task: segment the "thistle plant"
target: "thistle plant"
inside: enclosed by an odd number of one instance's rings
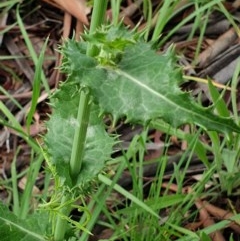
[[[62,47],[63,61],[61,69],[67,76],[67,80],[63,82],[51,98],[53,113],[47,124],[48,130],[45,141],[51,164],[55,169],[60,182],[60,191],[62,195],[60,214],[57,219],[55,231],[55,240],[63,240],[67,219],[62,217],[68,217],[72,208],[68,200],[74,200],[81,195],[85,195],[86,187],[91,187],[91,183],[104,168],[106,160],[110,159],[115,139],[106,133],[103,118],[104,114],[111,114],[113,126],[121,117],[125,118],[126,122],[137,123],[147,126],[152,120],[161,119],[175,127],[188,123],[193,123],[206,129],[226,133],[239,132],[240,129],[231,118],[223,118],[213,114],[210,110],[202,107],[195,103],[188,94],[181,91],[179,85],[183,82],[182,71],[177,65],[177,58],[172,47],[163,54],[158,54],[151,44],[143,41],[140,34],[123,27],[119,24],[113,26],[101,25],[106,7],[107,1],[95,1],[91,30],[83,35],[81,41],[67,40]]]
[[[124,118],[126,122],[140,124],[147,128],[153,121],[161,120],[173,127],[178,127],[186,123],[195,124],[206,130],[213,130],[228,135],[234,132],[240,132],[240,128],[231,117],[224,118],[213,113],[211,109],[202,107],[193,100],[188,93],[181,91],[180,86],[183,82],[182,70],[177,64],[178,59],[174,51],[174,47],[170,47],[165,53],[159,54],[151,43],[145,42],[142,34],[127,28],[116,22],[109,25],[103,23],[108,0],[95,0],[90,29],[83,34],[79,42],[70,39],[65,41],[60,50],[63,56],[63,60],[61,68],[62,72],[66,74],[67,78],[52,95],[50,101],[53,111],[46,125],[48,130],[44,138],[44,155],[55,182],[55,187],[50,202],[42,205],[49,213],[52,226],[46,237],[35,235],[34,240],[42,240],[46,238],[58,241],[78,237],[74,233],[74,229],[86,231],[85,224],[91,217],[84,204],[86,196],[91,195],[99,174],[104,170],[106,161],[110,159],[114,144],[118,141],[116,136],[112,136],[107,133],[104,119],[105,115],[111,116],[114,127],[120,118]],[[77,209],[88,214],[88,219],[82,224],[72,219],[71,214],[72,209]],[[31,241],[34,237],[29,233]]]

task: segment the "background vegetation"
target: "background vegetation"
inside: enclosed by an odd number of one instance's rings
[[[0,141],[0,191],[0,233],[3,240],[205,240],[239,240],[240,233],[239,218],[239,147],[240,143],[239,112],[239,16],[239,1],[170,1],[151,0],[125,1],[116,0],[110,1],[28,1],[9,0],[1,2],[0,29],[0,59],[0,120],[1,124]]]

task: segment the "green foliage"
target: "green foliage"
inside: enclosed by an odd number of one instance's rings
[[[206,233],[202,232],[201,235],[202,236],[200,236],[202,241],[211,241],[212,240]]]
[[[49,233],[49,218],[47,214],[48,213],[36,213],[32,215],[30,215],[24,220],[20,219],[16,216],[10,211],[9,211],[7,207],[0,203],[0,224],[1,236],[1,240],[10,241],[14,240],[25,241],[42,241],[46,240],[46,237]]]
[[[130,31],[126,31],[125,27],[124,27],[120,24],[117,25],[119,26],[114,26],[110,25],[106,26],[104,25],[95,32],[90,34],[90,33],[82,35],[83,39],[87,42],[92,44],[96,50],[96,56],[95,56],[100,64],[108,66],[109,65],[115,66],[120,60],[122,54],[125,48],[128,46],[136,43],[140,36],[140,34],[134,33],[134,30]]]
[[[222,118],[211,113],[211,111],[198,105],[190,98],[188,94],[181,91],[178,85],[182,82],[181,70],[177,66],[174,51],[170,49],[169,51],[162,55],[155,53],[150,44],[139,41],[134,44],[122,40],[125,46],[121,52],[121,56],[118,55],[118,62],[113,65],[102,65],[102,61],[99,61],[99,54],[95,58],[84,55],[84,49],[85,43],[79,43],[69,40],[62,49],[64,60],[63,71],[69,74],[68,81],[69,84],[80,84],[90,88],[95,102],[101,107],[101,111],[112,115],[115,123],[118,118],[125,116],[129,122],[140,123],[145,124],[152,120],[161,118],[172,125],[176,127],[186,123],[194,123],[207,129],[223,132],[240,131],[239,127],[229,118]],[[93,39],[92,44],[98,46],[97,39]],[[115,44],[111,46],[118,50],[120,49]],[[110,38],[113,42],[118,38],[115,35],[115,39]],[[101,39],[106,39],[107,37],[104,38],[101,33]],[[88,38],[91,44],[92,38]],[[98,53],[102,56],[101,52]]]
[[[239,142],[239,135],[229,135],[230,139],[225,137],[221,141],[218,133],[214,132],[210,132],[209,135],[212,140],[212,149],[214,154],[216,166],[217,167],[222,191],[227,191],[228,195],[232,194],[234,188],[239,187],[240,179],[238,174],[239,172],[239,156],[240,154],[238,150]],[[231,116],[227,106],[222,97],[225,91],[220,95],[218,91],[209,80],[209,90],[212,98],[213,104],[216,110],[220,116],[227,117]],[[236,124],[238,119],[235,115]],[[223,171],[223,165],[225,168]]]
[[[183,82],[181,70],[177,65],[177,59],[172,48],[162,55],[156,53],[152,46],[140,40],[140,37],[121,28],[103,28],[89,35],[85,34],[81,42],[76,42],[68,39],[61,50],[63,57],[62,71],[67,74],[68,78],[60,87],[51,98],[51,103],[54,111],[47,125],[48,131],[45,140],[52,165],[56,167],[56,172],[61,178],[61,185],[67,185],[70,190],[74,188],[71,177],[69,165],[74,135],[78,123],[77,116],[80,92],[84,89],[88,89],[92,97],[91,111],[83,157],[83,164],[77,179],[76,186],[86,187],[104,167],[106,160],[110,158],[114,142],[114,138],[109,137],[105,130],[102,118],[103,114],[112,114],[114,125],[120,117],[125,117],[128,122],[146,125],[153,120],[161,119],[170,124],[170,126],[176,127],[186,123],[194,123],[208,130],[213,130],[226,133],[239,132],[239,128],[231,119],[214,115],[210,109],[203,108],[193,101],[189,95],[181,91],[179,86]],[[87,48],[88,44],[95,50],[93,56],[87,56]],[[136,204],[142,207],[142,203],[135,197],[131,196]],[[98,175],[103,183],[108,179],[102,175]],[[124,195],[129,196],[124,190],[119,189]],[[148,212],[153,213],[150,207]]]
[[[52,163],[56,168],[57,173],[62,179],[62,184],[66,185],[72,188],[72,183],[70,175],[69,163],[75,130],[78,123],[76,118],[77,114],[79,98],[79,90],[81,87],[77,85],[62,84],[61,88],[52,96],[52,105],[55,110],[47,124],[48,132],[45,137],[45,140]],[[77,186],[82,186],[95,178],[98,173],[103,169],[106,160],[109,159],[112,152],[112,148],[114,141],[114,139],[108,136],[105,130],[101,117],[99,117],[99,111],[97,105],[92,105],[91,110],[90,120],[87,132],[87,136],[84,153],[82,169],[78,177]]]
[[[177,65],[177,60],[173,47],[163,54],[156,53],[151,44],[143,42],[140,34],[128,30],[117,23],[120,0],[115,5],[114,26],[101,26],[96,32],[91,30],[100,25],[105,13],[105,9],[99,7],[101,3],[97,0],[94,10],[101,12],[91,25],[90,32],[83,35],[81,43],[70,40],[66,41],[61,50],[64,57],[61,68],[67,75],[67,81],[61,84],[59,89],[51,96],[51,104],[53,108],[53,113],[47,123],[48,132],[45,137],[45,156],[55,181],[55,189],[50,201],[42,206],[48,212],[28,215],[31,192],[42,162],[42,155],[38,155],[38,161],[30,169],[28,173],[28,183],[23,194],[20,207],[17,194],[14,203],[16,216],[0,203],[0,223],[1,237],[5,240],[45,240],[54,236],[54,240],[62,240],[67,237],[71,240],[79,240],[79,234],[74,235],[74,228],[85,232],[80,239],[85,240],[85,238],[98,218],[99,213],[103,211],[106,200],[113,189],[128,199],[130,203],[126,208],[116,212],[112,218],[105,209],[106,216],[116,225],[113,220],[125,218],[121,228],[115,234],[124,236],[124,228],[130,224],[130,237],[149,240],[153,235],[158,234],[161,239],[172,236],[179,237],[185,235],[194,240],[199,240],[198,234],[178,226],[182,217],[182,213],[187,213],[196,198],[200,195],[205,183],[213,176],[214,168],[208,170],[202,181],[195,186],[194,195],[181,194],[159,197],[162,179],[165,169],[163,163],[154,190],[155,196],[149,196],[146,203],[143,196],[143,160],[146,140],[142,140],[142,149],[132,151],[133,155],[119,165],[116,174],[112,180],[101,173],[105,166],[105,162],[111,158],[112,148],[117,139],[107,134],[103,120],[104,114],[111,114],[114,126],[121,117],[132,123],[139,123],[145,126],[149,124],[161,126],[168,133],[172,132],[181,136],[190,143],[193,138],[196,147],[190,146],[205,163],[209,167],[205,146],[191,135],[184,133],[174,128],[187,123],[196,124],[206,130],[212,130],[216,132],[208,132],[214,146],[209,148],[214,155],[222,189],[231,193],[233,187],[238,186],[239,154],[235,149],[239,143],[232,132],[240,132],[240,128],[237,124],[237,108],[234,106],[235,122],[231,119],[230,112],[216,89],[209,82],[209,88],[213,99],[214,105],[219,115],[213,114],[211,109],[204,108],[196,103],[187,93],[181,91],[180,86],[183,81],[181,69]],[[42,71],[43,51],[38,59],[23,24],[18,10],[17,20],[24,39],[37,69],[34,84],[34,96],[31,109],[27,121],[28,128],[31,123],[40,91],[40,80],[42,80],[46,90],[50,93],[45,76]],[[87,126],[86,137],[82,134],[84,151],[79,148],[83,157],[72,158],[74,149],[76,133],[80,125],[79,119],[80,99],[81,93],[86,90],[88,111],[81,113],[90,113],[90,119],[83,123]],[[158,41],[159,37],[169,20],[177,13],[174,9],[179,1],[165,1],[160,9],[156,27],[153,31],[152,41]],[[181,26],[196,17],[191,35],[195,32],[201,19],[201,13],[205,13],[211,7],[221,1],[217,0],[208,3],[199,10],[192,13],[169,32],[167,36],[160,40],[160,44],[164,42]],[[127,165],[134,181],[133,194],[127,191],[116,183],[130,158],[136,159]],[[39,153],[39,149],[29,136],[21,131],[21,127],[0,101],[0,107],[12,124],[0,121],[7,126],[13,126]],[[96,205],[91,220],[89,211],[94,205],[87,209],[84,200],[90,189],[94,189],[93,184],[97,177],[102,184],[93,198]],[[185,174],[190,162],[190,157],[183,170],[179,170],[184,158],[175,167],[175,171],[169,182],[176,180],[180,190],[183,184]],[[229,149],[223,147],[218,136],[218,132],[227,133],[230,140]],[[73,179],[71,163],[72,159],[81,162],[77,179]],[[164,219],[158,217],[162,208],[178,207]],[[77,222],[71,218],[70,211],[74,208],[83,213],[81,220]],[[149,20],[145,35],[146,40],[151,26],[152,10],[144,11]],[[203,240],[209,240],[208,234],[214,231],[209,229],[199,233]],[[17,182],[16,171],[13,165],[12,172],[15,176],[13,183],[14,189],[17,193]],[[221,223],[212,228],[225,227],[228,223]],[[150,1],[144,1],[145,6],[150,5]],[[10,5],[20,1],[10,1]],[[4,7],[8,4],[2,3],[0,7]],[[224,164],[226,171],[221,171]],[[205,28],[201,30],[202,37]],[[106,193],[105,186],[109,186]],[[204,23],[206,28],[207,18]],[[133,163],[137,159],[139,163]],[[134,156],[137,152],[139,157]],[[139,165],[139,170],[135,167]]]

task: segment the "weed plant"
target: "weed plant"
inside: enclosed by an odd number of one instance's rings
[[[1,124],[17,131],[18,135],[26,141],[31,148],[31,166],[22,173],[17,173],[16,160],[21,148],[16,152],[11,168],[11,178],[0,181],[1,185],[8,187],[13,199],[8,204],[11,211],[4,204],[0,202],[0,233],[3,240],[72,240],[87,241],[95,225],[100,225],[112,230],[112,236],[107,240],[169,240],[173,238],[179,240],[209,240],[209,234],[227,226],[232,220],[224,220],[210,227],[194,232],[182,227],[185,220],[194,220],[198,213],[190,212],[196,199],[203,196],[213,196],[214,190],[205,191],[206,184],[213,181],[217,190],[226,191],[229,196],[239,184],[239,120],[236,102],[236,92],[232,92],[232,100],[233,118],[215,86],[209,81],[208,85],[213,101],[213,107],[205,109],[178,88],[183,82],[182,71],[177,64],[177,59],[173,46],[161,55],[157,54],[153,46],[161,46],[182,26],[192,20],[194,25],[188,39],[192,38],[203,17],[204,23],[200,29],[200,37],[195,56],[197,58],[209,15],[215,9],[224,13],[233,26],[237,29],[237,25],[225,9],[220,0],[208,1],[192,1],[183,7],[193,5],[196,10],[180,22],[165,35],[160,37],[169,22],[182,8],[179,1],[164,1],[156,8],[156,12],[152,11],[151,1],[143,0],[143,13],[147,21],[142,33],[124,28],[119,20],[120,1],[111,1],[113,19],[111,24],[105,22],[104,18],[108,1],[94,0],[90,29],[83,34],[81,41],[67,40],[60,50],[63,56],[62,71],[67,74],[67,79],[52,96],[42,68],[48,38],[39,56],[35,52],[25,28],[19,12],[19,4],[16,10],[17,22],[29,51],[35,67],[32,102],[26,118],[27,131],[23,130],[20,124],[3,102],[0,102],[0,109],[4,117],[0,117]],[[162,157],[151,161],[156,164],[156,172],[154,180],[150,183],[147,197],[145,193],[144,170],[149,164],[144,161],[149,128],[153,128],[169,135],[173,135],[188,143],[188,148],[173,165],[174,171],[168,181],[167,187],[163,189],[164,177],[169,159],[167,155],[169,143],[166,141]],[[49,94],[53,113],[47,123],[48,132],[44,138],[44,144],[40,145],[28,134],[42,85]],[[122,150],[122,155],[112,158],[113,146],[119,143],[118,137],[107,133],[104,118],[105,114],[111,115],[113,128],[120,118],[125,118],[127,123],[143,125],[143,132],[134,137],[126,151]],[[195,154],[206,168],[199,182],[192,186],[191,192],[183,193],[182,189],[191,160]],[[38,199],[38,208],[32,207],[32,192],[34,184],[44,160],[47,164],[43,194]],[[132,178],[132,192],[125,189],[117,183],[127,168]],[[19,177],[27,175],[27,183],[22,195],[18,191],[17,184]],[[8,12],[19,0],[0,3],[2,9]],[[232,82],[232,89],[236,89],[240,66],[238,64]],[[190,125],[191,133],[185,133],[178,127],[186,123]],[[106,203],[110,197],[117,202],[111,212]],[[203,143],[200,137],[203,133],[210,138],[211,144]],[[81,213],[80,220],[76,220],[72,215],[73,209]],[[54,190],[49,194],[50,179],[54,179]],[[176,184],[177,188],[175,193],[170,194],[170,186]],[[214,156],[213,163],[208,160],[208,152]],[[99,219],[101,212],[106,217],[104,221]],[[23,108],[13,97],[16,107]],[[121,197],[117,201],[113,195],[117,193]],[[239,214],[231,219],[238,220]],[[2,87],[1,92],[8,94]]]

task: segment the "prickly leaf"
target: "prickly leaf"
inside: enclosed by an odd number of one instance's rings
[[[51,233],[50,232],[49,227],[52,227],[49,223],[49,218],[47,214],[47,212],[41,213],[35,213],[31,215],[30,215],[24,220],[20,219],[15,215],[4,205],[0,203],[0,230],[1,240],[10,241],[14,240],[25,241],[42,241],[46,240],[46,236]]]
[[[50,119],[47,124],[48,132],[45,137],[45,140],[52,163],[56,168],[57,173],[62,179],[64,183],[70,187],[72,187],[69,168],[69,164],[71,155],[71,151],[76,125],[78,125],[77,120],[77,114],[79,98],[79,86],[77,85],[62,84],[62,85],[52,98],[52,102],[54,109],[54,111]],[[97,106],[93,105],[92,106],[89,125],[87,130],[87,134],[82,167],[81,171],[79,174],[77,185],[83,186],[94,178],[103,168],[105,164],[105,161],[109,159],[112,152],[113,138],[109,137],[106,132],[101,118],[99,116],[99,110]]]
[[[210,110],[202,107],[195,102],[188,94],[180,90],[179,85],[182,81],[182,74],[180,69],[176,67],[176,59],[172,50],[162,55],[156,53],[149,44],[139,42],[135,44],[131,44],[127,47],[123,51],[119,62],[114,66],[110,65],[109,66],[98,64],[94,58],[88,57],[82,52],[78,50],[82,44],[77,44],[69,40],[63,50],[64,57],[65,61],[64,70],[70,74],[68,82],[75,83],[80,82],[81,85],[89,86],[95,101],[101,108],[103,112],[110,113],[116,121],[119,117],[125,116],[129,122],[136,122],[145,124],[153,119],[160,118],[176,127],[186,123],[194,123],[208,130],[215,130],[221,132],[240,132],[240,128],[229,118],[223,118],[213,114]]]

